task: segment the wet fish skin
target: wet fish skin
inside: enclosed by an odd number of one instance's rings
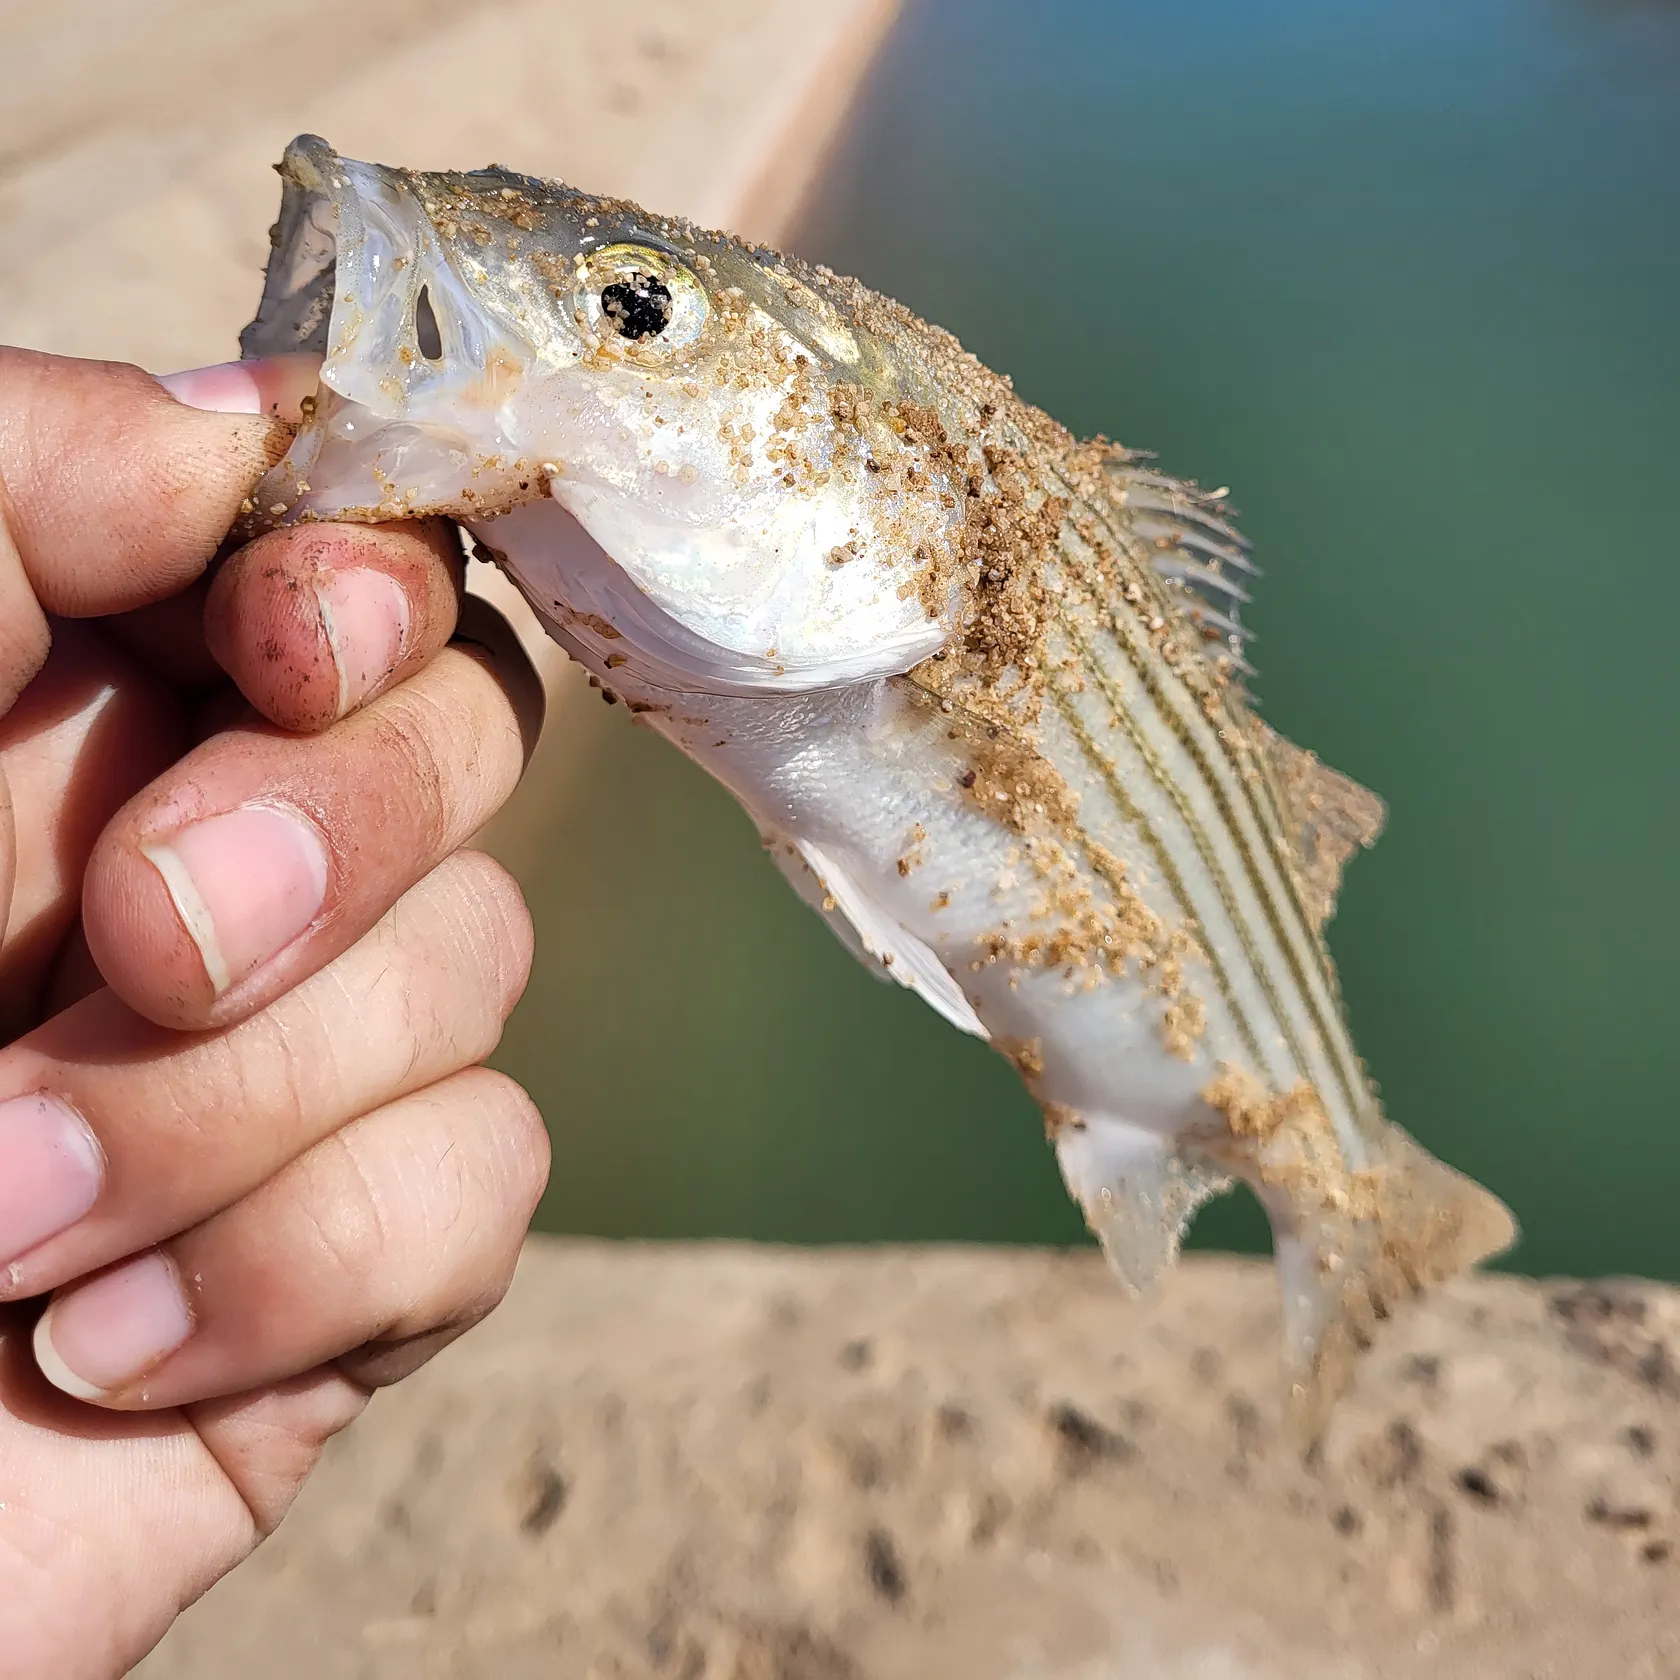
[[[631,708],[727,785],[756,820],[777,866],[860,956],[1011,1057],[1039,1101],[1064,1174],[1124,1282],[1141,1288],[1171,1262],[1193,1209],[1235,1175],[1252,1184],[1273,1223],[1296,1419],[1314,1435],[1355,1354],[1400,1297],[1506,1246],[1515,1226],[1495,1198],[1429,1156],[1385,1117],[1350,1039],[1322,929],[1346,857],[1376,838],[1381,802],[1268,730],[1248,708],[1241,609],[1253,567],[1220,502],[1102,439],[1080,443],[939,331],[853,281],[627,205],[500,171],[428,176],[354,163],[309,137],[291,147],[263,306],[242,341],[246,354],[323,351],[322,396],[290,455],[255,496],[255,522],[452,513],[519,585],[551,633]]]

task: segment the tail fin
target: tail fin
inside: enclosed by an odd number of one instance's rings
[[[1509,1209],[1481,1186],[1428,1154],[1400,1128],[1379,1119],[1381,1130],[1366,1166],[1351,1170],[1315,1092],[1307,1085],[1275,1098],[1247,1075],[1229,1071],[1203,1093],[1229,1128],[1218,1141],[1203,1135],[1187,1153],[1158,1133],[1109,1116],[1077,1114],[1046,1103],[1047,1126],[1065,1179],[1123,1286],[1133,1295],[1147,1288],[1175,1261],[1185,1226],[1201,1204],[1239,1175],[1252,1185],[1270,1217],[1281,1292],[1290,1422],[1304,1449],[1314,1448],[1325,1432],[1331,1408],[1378,1327],[1403,1301],[1509,1247],[1518,1233]]]
[[[1431,1156],[1400,1128],[1386,1123],[1377,1159],[1363,1172],[1342,1172],[1347,1194],[1325,1194],[1322,1177],[1311,1194],[1297,1176],[1261,1169],[1259,1192],[1273,1224],[1275,1256],[1282,1296],[1291,1421],[1304,1446],[1314,1445],[1323,1436],[1330,1410],[1379,1323],[1406,1299],[1508,1248],[1518,1235],[1515,1220],[1504,1204],[1477,1183]]]

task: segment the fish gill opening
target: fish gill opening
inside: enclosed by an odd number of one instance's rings
[[[442,361],[443,351],[440,327],[430,297],[429,287],[422,284],[418,292],[415,310],[415,328],[417,349],[422,357],[433,363]]]

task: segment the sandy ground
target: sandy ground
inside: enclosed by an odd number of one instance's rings
[[[1274,1293],[1259,1262],[1192,1258],[1152,1303],[1124,1305],[1095,1255],[948,1249],[807,1252],[728,1246],[622,1246],[535,1239],[506,1307],[343,1437],[275,1541],[195,1609],[138,1673],[146,1680],[460,1677],[464,1680],[1133,1680],[1371,1680],[1380,1676],[1569,1680],[1680,1675],[1680,1290],[1470,1279],[1393,1325],[1339,1416],[1322,1467],[1309,1470],[1280,1435]]]

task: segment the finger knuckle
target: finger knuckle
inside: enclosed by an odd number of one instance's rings
[[[430,1092],[429,1143],[415,1137],[416,1148],[432,1152],[432,1166],[422,1174],[436,1196],[431,1220],[462,1256],[465,1268],[479,1278],[492,1278],[513,1265],[532,1213],[546,1183],[550,1144],[536,1107],[518,1083],[494,1070],[474,1068],[455,1076]]]
[[[547,1186],[553,1148],[542,1115],[524,1087],[493,1068],[474,1068],[475,1097],[496,1150],[496,1204],[516,1242],[521,1238]]]
[[[371,764],[381,767],[379,776],[388,790],[388,798],[409,839],[429,858],[440,857],[452,844],[454,779],[436,744],[448,738],[448,723],[424,697],[411,695],[389,708],[377,708],[369,717]]]
[[[476,854],[456,854],[437,867],[416,892],[420,901],[403,921],[399,936],[407,951],[406,966],[431,971],[415,992],[415,1007],[424,999],[443,1009],[463,1051],[463,1063],[480,1060],[496,1047],[505,1021],[524,986],[530,959],[530,929],[517,889],[499,868]]]
[[[454,862],[460,871],[465,894],[482,918],[482,948],[495,979],[501,1020],[505,1020],[519,1000],[529,980],[534,951],[534,931],[528,907],[519,883],[500,863],[482,852],[468,851],[457,854]]]
[[[513,1204],[525,1208],[527,1219],[546,1186],[551,1164],[552,1145],[542,1114],[528,1092],[512,1078],[497,1070],[481,1069],[476,1074],[484,1089],[483,1100],[491,1116],[504,1156],[506,1179],[504,1190]]]
[[[384,1198],[355,1141],[352,1129],[331,1135],[315,1147],[312,1180],[296,1205],[305,1240],[319,1270],[342,1287],[362,1289],[392,1248],[392,1226]]]

